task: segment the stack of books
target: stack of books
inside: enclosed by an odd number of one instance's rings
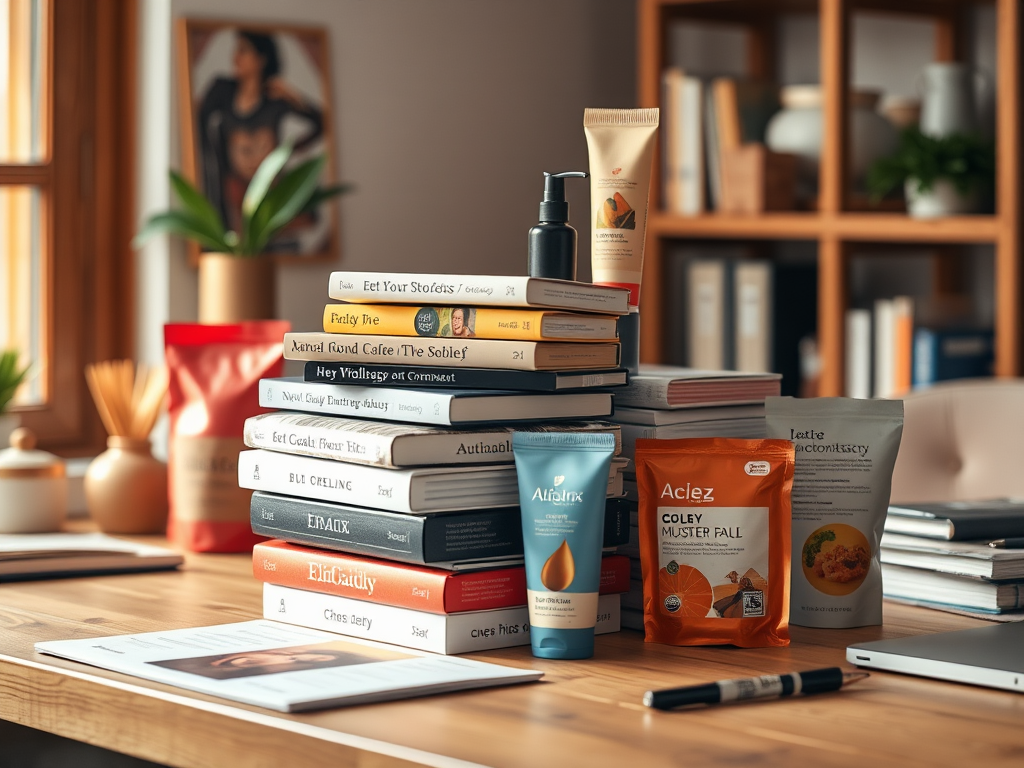
[[[886,519],[880,550],[885,597],[896,601],[989,618],[1019,618],[1024,605],[1024,501],[1005,499],[970,502],[954,502],[891,506]]]
[[[533,278],[352,273],[338,272],[331,275],[330,297],[347,303],[326,305],[323,332],[286,334],[285,358],[305,361],[305,377],[262,380],[259,405],[278,410],[248,419],[243,437],[250,450],[239,457],[239,484],[254,491],[251,509],[253,532],[273,538],[253,550],[254,574],[264,582],[264,618],[448,655],[530,643],[517,480],[510,443],[513,430],[607,432],[621,440],[619,427],[604,420],[612,413],[612,393],[599,388],[625,384],[626,376],[619,366],[615,316],[626,312],[626,290]],[[631,503],[623,497],[624,458],[615,458],[608,480],[601,592],[597,633],[619,630],[620,596],[629,586],[629,561],[613,549],[628,540]],[[425,299],[445,299],[447,306],[406,306]]]
[[[714,371],[651,365],[641,365],[639,375],[632,376],[628,386],[615,390],[615,409],[612,421],[620,426],[622,433],[623,456],[634,459],[637,439],[669,439],[703,437],[719,437],[756,439],[765,437],[764,398],[780,394],[781,375],[771,373],[744,373],[732,371]],[[643,631],[643,595],[639,545],[638,519],[634,513],[630,522],[630,542],[618,550],[630,558],[630,590],[622,599],[622,626]],[[628,500],[639,501],[635,470],[631,467],[625,476],[624,486]]]

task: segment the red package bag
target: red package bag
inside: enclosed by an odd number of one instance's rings
[[[258,386],[261,378],[281,376],[283,366],[282,341],[291,324],[286,321],[253,321],[233,325],[165,324],[165,356],[169,374],[169,401],[170,435],[168,470],[170,511],[168,523],[168,538],[189,550],[200,552],[237,552],[249,550],[263,538],[253,533],[250,524],[250,491],[239,488],[237,480],[238,454],[243,448],[243,424],[248,417],[267,411],[258,406]]]

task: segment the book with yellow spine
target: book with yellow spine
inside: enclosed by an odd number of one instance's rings
[[[325,307],[323,318],[324,331],[331,333],[490,339],[494,340],[573,341],[616,341],[616,320],[614,316],[563,312],[453,306],[426,306],[330,304]]]

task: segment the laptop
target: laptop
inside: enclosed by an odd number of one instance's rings
[[[852,645],[847,649],[847,660],[857,666],[1020,692],[1024,692],[1024,622],[1011,622],[958,631],[869,642]]]

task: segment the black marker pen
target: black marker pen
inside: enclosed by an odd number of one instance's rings
[[[668,710],[693,704],[720,704],[762,698],[776,698],[799,694],[807,695],[832,691],[870,676],[865,672],[845,672],[838,667],[779,675],[767,675],[758,677],[726,680],[708,684],[646,692],[643,701],[644,705],[655,709]]]

